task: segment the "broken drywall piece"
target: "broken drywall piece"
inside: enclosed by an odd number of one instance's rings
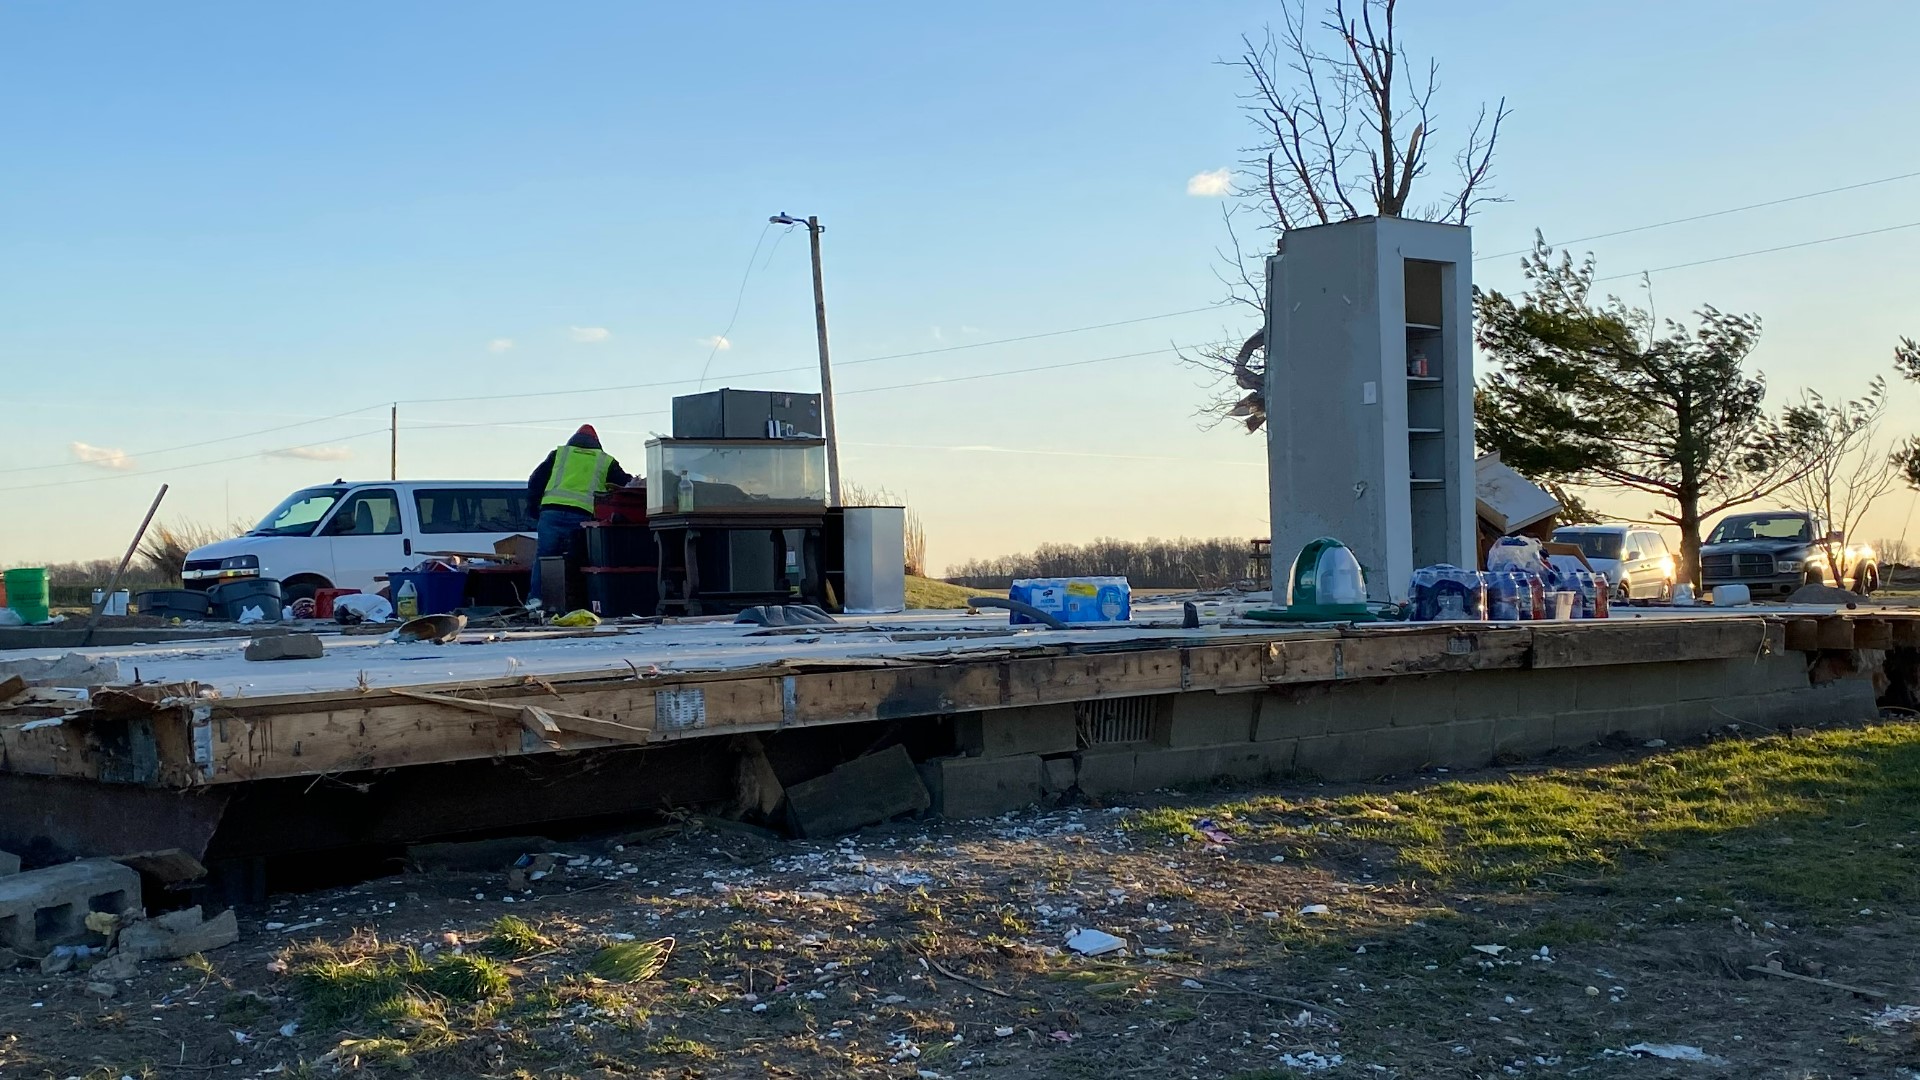
[[[1120,951],[1126,947],[1126,940],[1097,929],[1083,928],[1075,931],[1065,939],[1066,947],[1079,954],[1092,957]]]

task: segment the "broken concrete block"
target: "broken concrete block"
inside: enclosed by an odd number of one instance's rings
[[[975,818],[990,817],[1033,804],[1040,798],[1042,769],[1040,759],[1034,754],[1008,758],[952,757],[939,759],[939,812],[947,818]]]
[[[117,953],[95,964],[88,972],[88,977],[93,980],[109,984],[133,978],[138,972],[139,961],[137,957],[124,953]]]
[[[238,939],[237,917],[231,909],[212,919],[203,920],[200,907],[195,906],[130,925],[121,930],[119,955],[130,956],[139,961],[154,959],[173,959],[211,951],[235,943]]]
[[[324,646],[317,634],[280,634],[253,638],[245,649],[245,659],[249,661],[263,661],[297,659],[315,659],[324,656]]]
[[[88,992],[104,998],[114,998],[117,993],[117,987],[111,982],[91,981],[85,986]]]
[[[87,915],[97,912],[124,913],[140,909],[140,882],[137,872],[110,860],[91,858],[0,878],[0,947],[33,960],[44,956],[58,945],[88,942]]]
[[[787,788],[788,812],[796,834],[812,838],[834,835],[890,819],[901,814],[924,811],[931,806],[931,797],[905,747],[897,746],[840,765],[825,775]]]
[[[1076,764],[1072,757],[1059,757],[1042,760],[1042,790],[1048,794],[1062,794],[1072,789],[1076,782]]]
[[[28,686],[92,687],[122,682],[118,663],[110,659],[93,659],[79,653],[69,653],[57,659],[35,658],[19,660],[0,661],[0,678],[17,675],[24,679]]]
[[[0,850],[0,878],[18,874],[21,869],[21,860],[19,856]]]

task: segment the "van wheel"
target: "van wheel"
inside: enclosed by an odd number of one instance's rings
[[[281,584],[283,606],[294,613],[295,618],[314,618],[314,598],[320,588],[328,587],[329,583],[323,579],[309,577],[292,579]]]

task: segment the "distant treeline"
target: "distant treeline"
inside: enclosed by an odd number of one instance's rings
[[[1106,538],[1082,545],[1046,544],[1029,553],[966,562],[949,567],[948,581],[974,588],[1006,588],[1014,579],[1089,576],[1125,576],[1135,588],[1216,588],[1250,577],[1250,542],[1241,538],[1123,540]]]

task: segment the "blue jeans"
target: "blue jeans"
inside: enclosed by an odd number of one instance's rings
[[[536,531],[537,551],[531,574],[529,599],[538,599],[541,595],[541,579],[540,558],[565,556],[570,552],[576,535],[593,515],[578,510],[562,508],[542,508],[538,514]]]

